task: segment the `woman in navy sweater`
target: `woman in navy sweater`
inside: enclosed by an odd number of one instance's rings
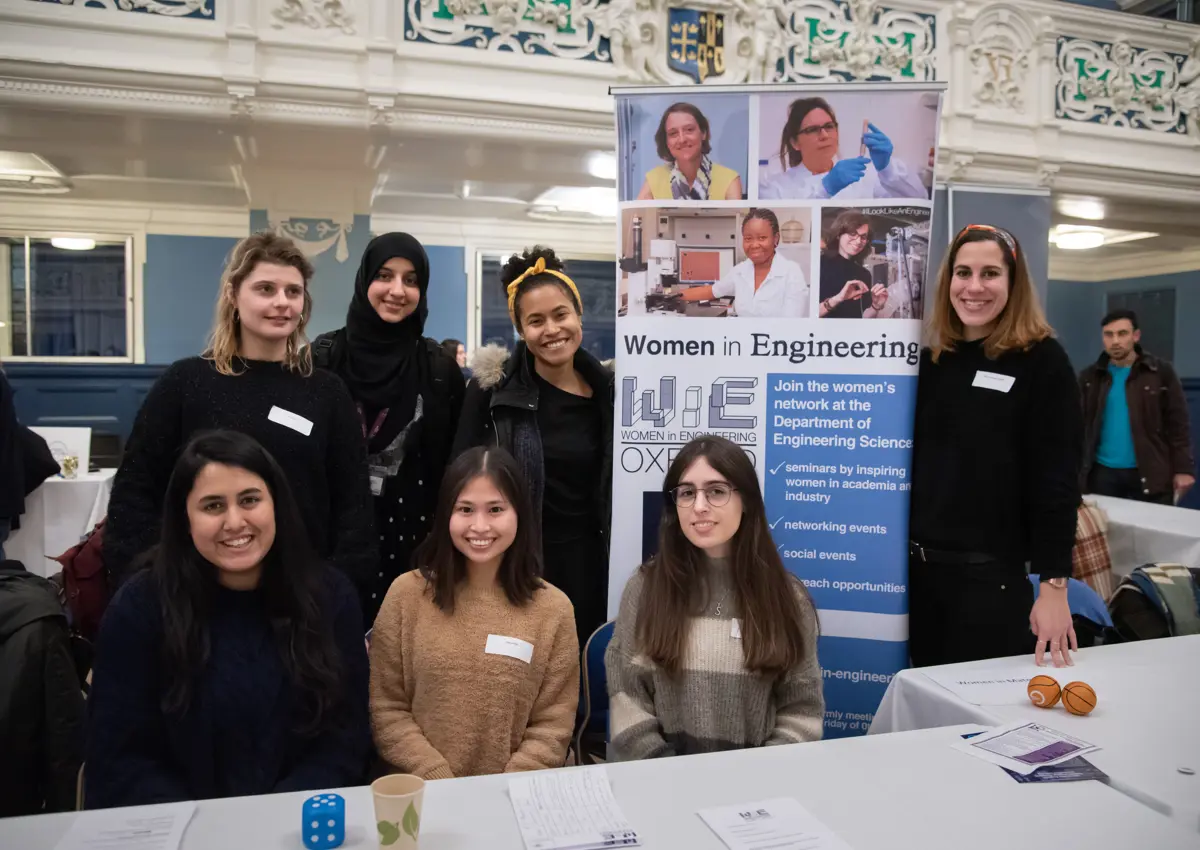
[[[167,484],[160,542],[147,558],[149,568],[135,574],[111,600],[100,630],[90,699],[85,803],[94,808],[346,786],[361,782],[370,748],[367,659],[358,597],[344,573],[322,564],[303,529],[285,474],[267,451],[249,436],[220,430],[196,437],[183,451]]]

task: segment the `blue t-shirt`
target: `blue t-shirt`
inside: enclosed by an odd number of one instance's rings
[[[1107,368],[1112,378],[1112,383],[1106,400],[1096,458],[1098,463],[1111,469],[1136,469],[1137,464],[1126,396],[1126,384],[1130,375],[1131,367],[1119,367],[1109,363]]]

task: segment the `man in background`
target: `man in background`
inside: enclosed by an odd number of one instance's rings
[[[1086,432],[1085,450],[1081,484],[1084,492],[1171,505],[1179,501],[1195,483],[1195,470],[1186,404],[1182,386],[1170,363],[1141,350],[1137,315],[1131,310],[1115,310],[1102,319],[1104,353],[1079,376]]]

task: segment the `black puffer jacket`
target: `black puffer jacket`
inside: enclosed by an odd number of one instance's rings
[[[85,729],[85,703],[71,653],[66,616],[58,602],[54,584],[25,570],[19,561],[0,562],[0,779],[0,817],[74,810],[77,773],[83,760]]]

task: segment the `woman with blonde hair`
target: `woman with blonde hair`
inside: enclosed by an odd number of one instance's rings
[[[103,549],[106,568],[119,581],[129,573],[136,558],[158,540],[160,510],[171,471],[182,449],[196,433],[217,429],[239,431],[256,439],[277,459],[297,497],[303,523],[319,556],[344,570],[361,587],[375,564],[365,449],[354,404],[343,382],[325,370],[314,370],[304,331],[313,309],[308,284],[314,272],[311,263],[289,238],[263,231],[240,241],[232,252],[223,275],[208,346],[201,356],[178,360],[167,369],[148,394],[140,410],[113,485]]]
[[[1072,665],[1069,652],[1077,646],[1066,594],[1080,498],[1078,475],[1083,436],[1082,415],[1075,376],[1067,356],[1044,318],[1018,242],[1008,231],[985,225],[968,225],[953,239],[940,272],[926,348],[921,359],[914,441],[910,529],[910,652],[915,667],[1024,654],[1033,649],[1039,665],[1048,647],[1054,666]],[[1037,574],[1042,586],[1036,602],[1028,574]]]

